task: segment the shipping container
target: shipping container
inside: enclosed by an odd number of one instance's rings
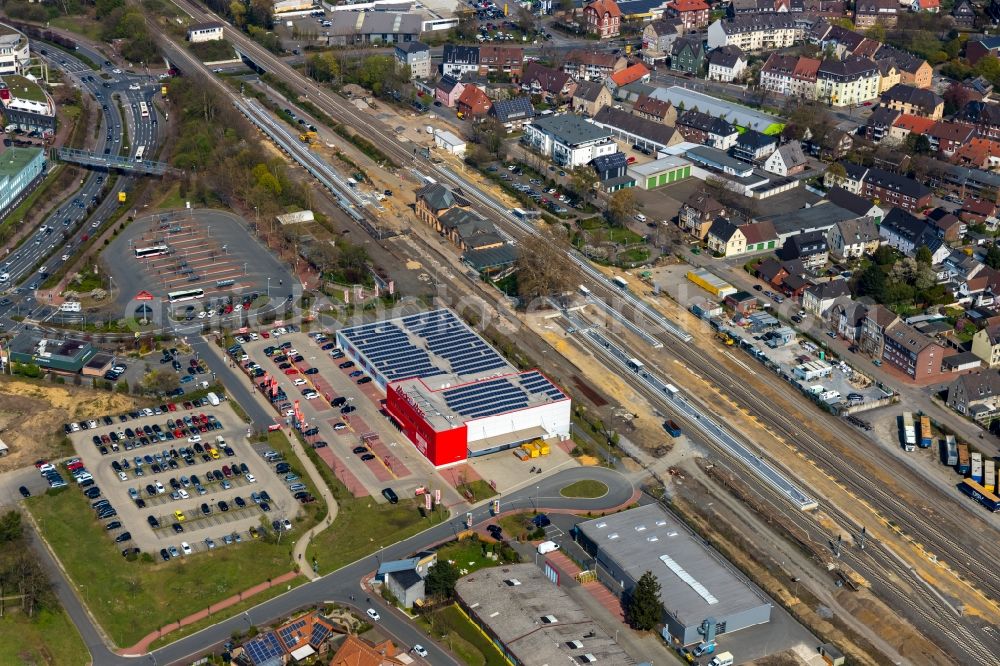
[[[913,414],[910,412],[904,412],[902,416],[903,422],[903,443],[905,451],[914,451],[916,447],[916,434]]]
[[[977,483],[982,484],[983,480],[983,474],[982,455],[977,452],[970,454],[971,462],[971,466],[970,477]]]
[[[970,464],[969,448],[967,444],[958,444],[958,463],[957,472],[963,476],[969,474],[971,469]]]
[[[964,494],[975,500],[992,512],[1000,511],[1000,499],[994,494],[988,491],[981,485],[969,479],[966,479],[957,485],[958,489]]]
[[[677,423],[672,420],[667,420],[663,422],[664,429],[673,437],[679,437],[681,434],[681,429]]]
[[[928,448],[932,446],[933,438],[929,416],[920,416],[920,448]]]
[[[941,459],[943,464],[953,467],[957,465],[959,461],[958,450],[955,437],[949,434],[945,439],[940,441],[941,447]]]
[[[992,493],[996,491],[996,476],[995,463],[993,459],[986,459],[984,462],[984,481],[982,485],[987,491]]]

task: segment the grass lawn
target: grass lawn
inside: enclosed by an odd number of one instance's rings
[[[53,26],[79,34],[93,41],[101,41],[101,28],[100,24],[92,19],[77,15],[72,16],[59,16],[52,18],[49,22]]]
[[[518,513],[518,514],[503,516],[496,521],[502,529],[507,538],[511,540],[518,540],[525,537],[529,534],[528,514],[524,513]]]
[[[609,227],[607,233],[609,241],[620,244],[631,244],[643,242],[643,237],[627,228],[615,227]]]
[[[178,209],[185,208],[186,198],[180,195],[180,184],[174,184],[165,192],[163,196],[154,206],[159,209]]]
[[[291,542],[287,540],[278,545],[268,543],[263,539],[226,547],[165,563],[127,562],[96,520],[85,497],[74,489],[68,488],[63,491],[32,498],[25,503],[38,523],[44,536],[79,590],[83,600],[117,646],[130,646],[150,632],[268,579],[283,574],[295,567],[290,559]]]
[[[8,611],[0,620],[0,664],[33,664],[82,665],[90,664],[90,656],[77,630],[62,609],[41,611],[33,618],[29,618],[17,611],[12,612]]]
[[[444,546],[437,551],[438,559],[452,561],[457,568],[465,570],[470,573],[482,568],[497,566],[502,562],[489,559],[483,555],[483,545],[489,550],[491,546],[475,538],[468,538]]]
[[[485,481],[481,479],[476,480],[458,485],[456,489],[464,496],[468,498],[471,494],[471,501],[476,502],[493,497],[498,493]]]
[[[622,263],[638,263],[646,261],[649,259],[650,253],[648,249],[640,247],[638,248],[633,248],[625,252],[619,254],[617,258]]]
[[[596,498],[603,497],[608,491],[608,487],[604,483],[594,480],[580,480],[566,486],[561,489],[560,494],[565,497],[578,498]]]
[[[425,617],[422,623],[434,639],[447,646],[468,666],[509,666],[507,661],[493,643],[477,626],[472,623],[456,605],[450,605]]]

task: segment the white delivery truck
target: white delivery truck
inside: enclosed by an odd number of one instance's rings
[[[218,396],[213,392],[209,392],[206,396],[207,399],[212,406],[217,406],[220,404],[220,400]]]
[[[723,652],[716,655],[709,661],[709,666],[732,666],[734,663],[734,658],[731,652]]]
[[[549,540],[540,543],[537,548],[537,552],[540,554],[544,554],[555,551],[559,549],[559,545],[553,541]]]
[[[66,301],[60,305],[59,310],[63,312],[82,312],[82,306],[79,301]]]

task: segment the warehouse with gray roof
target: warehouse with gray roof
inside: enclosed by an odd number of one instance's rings
[[[595,558],[598,578],[617,596],[628,595],[644,572],[651,571],[660,583],[663,608],[664,638],[669,642],[675,640],[687,645],[714,638],[716,634],[729,633],[769,622],[772,604],[768,598],[719,554],[689,532],[679,520],[656,504],[649,504],[616,514],[577,524],[573,534],[581,547]]]

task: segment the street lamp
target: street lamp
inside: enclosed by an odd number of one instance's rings
[[[271,277],[269,276],[265,279],[267,279],[267,292],[266,292],[268,300],[270,299],[270,285]]]

